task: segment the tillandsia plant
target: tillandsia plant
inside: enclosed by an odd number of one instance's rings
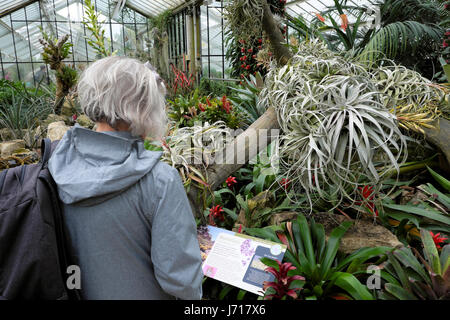
[[[373,72],[378,90],[383,94],[382,102],[385,107],[390,109],[396,114],[401,125],[409,129],[416,131],[421,131],[420,127],[430,127],[429,123],[437,118],[448,109],[448,104],[445,100],[446,89],[442,86],[435,84],[422,76],[417,72],[395,64],[391,61],[392,65],[375,68]]]
[[[383,290],[378,292],[378,297],[382,299],[393,300],[450,300],[450,245],[446,245],[442,249],[438,249],[432,236],[429,231],[422,228],[420,232],[422,240],[424,255],[421,255],[417,249],[404,247],[388,254],[388,260],[386,264],[381,266],[381,277],[384,282]]]
[[[259,103],[274,107],[278,114],[279,123],[283,132],[279,140],[279,152],[274,158],[282,176],[288,178],[296,194],[307,193],[312,208],[314,196],[326,201],[332,200],[332,206],[337,206],[345,199],[355,201],[360,188],[369,184],[378,190],[383,179],[392,174],[392,168],[398,173],[400,163],[406,160],[406,141],[398,126],[396,118],[382,103],[382,96],[372,80],[372,75],[361,65],[352,62],[328,50],[323,43],[316,41],[301,44],[297,53],[286,66],[279,68],[273,67],[266,78],[265,87],[261,92]]]
[[[64,100],[64,99],[72,87],[76,84],[77,78],[77,72],[74,68],[67,65],[63,62],[72,52],[72,43],[68,42],[69,38],[69,34],[55,40],[42,29],[41,30],[43,39],[39,40],[43,47],[42,57],[44,62],[50,66],[50,68],[56,72],[56,93],[55,97],[54,110],[56,114],[60,114]]]
[[[201,190],[208,188],[207,178],[204,174],[205,170],[214,160],[215,154],[223,148],[224,144],[229,143],[233,139],[231,130],[222,122],[217,122],[213,124],[202,123],[197,124],[191,127],[175,128],[161,146],[163,153],[161,160],[178,169],[185,186],[189,190],[192,183]],[[156,149],[153,145],[147,144],[147,149]]]
[[[285,260],[297,268],[295,274],[304,277],[304,283],[298,296],[302,299],[325,299],[329,298],[342,299],[373,300],[373,296],[357,277],[366,273],[367,267],[375,260],[383,260],[386,253],[393,249],[388,247],[362,248],[349,255],[343,256],[338,253],[341,238],[351,226],[351,222],[345,222],[335,229],[326,237],[323,225],[314,222],[312,217],[309,225],[305,216],[300,214],[297,219],[278,227],[268,227],[261,229],[244,228],[244,231],[248,234],[287,245],[287,250],[285,254]]]

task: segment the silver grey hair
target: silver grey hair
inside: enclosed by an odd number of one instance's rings
[[[167,117],[165,109],[165,97],[166,89],[159,75],[148,66],[134,59],[115,56],[101,59],[93,63],[82,73],[78,85],[78,95],[83,112],[94,122],[105,122],[115,129],[118,121],[122,120],[130,126],[129,131],[135,136],[150,136],[157,140],[166,134]]]

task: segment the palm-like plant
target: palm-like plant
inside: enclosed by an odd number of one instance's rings
[[[370,65],[377,65],[381,60],[391,59],[410,68],[419,70],[430,79],[439,70],[438,55],[442,41],[445,25],[444,20],[448,24],[449,13],[444,8],[443,1],[435,0],[379,0],[371,2],[371,6],[353,6],[346,0],[334,0],[334,5],[321,12],[320,19],[314,20],[308,25],[297,18],[291,18],[291,24],[299,33],[320,38],[326,42],[330,49],[337,51],[347,51],[356,56],[362,61]],[[345,18],[349,15],[353,15],[357,19],[344,28],[335,18],[336,14]],[[368,25],[367,20],[372,18],[373,6],[379,9],[379,25]]]

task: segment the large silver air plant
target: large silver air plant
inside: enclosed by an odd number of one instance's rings
[[[375,191],[380,188],[384,178],[399,171],[399,165],[406,160],[406,140],[399,129],[396,117],[383,103],[383,94],[378,90],[374,76],[362,66],[347,60],[328,50],[321,42],[312,42],[301,45],[298,52],[285,67],[277,68],[273,66],[266,79],[265,87],[260,94],[260,103],[276,108],[282,132],[279,141],[279,151],[273,159],[273,163],[279,166],[280,174],[290,181],[291,189],[288,195],[295,201],[295,195],[307,194],[311,207],[316,200],[328,201],[334,206],[338,206],[345,198],[352,203],[361,199],[361,189],[368,184]]]

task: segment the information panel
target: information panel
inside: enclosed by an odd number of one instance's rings
[[[268,267],[259,260],[265,257],[275,260],[282,261],[287,246],[281,244],[245,235],[220,228],[209,226],[203,226],[198,228],[198,236],[203,262],[202,267],[204,275],[262,296],[263,294],[263,281],[274,281],[274,276],[264,270]]]

